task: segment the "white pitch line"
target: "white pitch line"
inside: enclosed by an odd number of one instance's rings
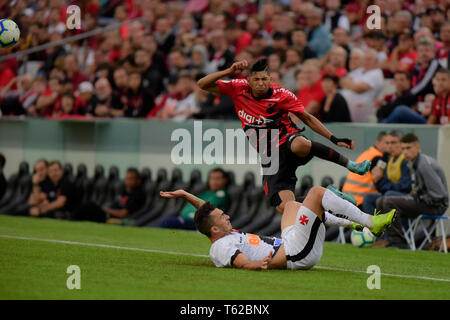
[[[208,258],[210,257],[207,255],[188,253],[169,251],[128,247],[111,245],[90,243],[62,240],[48,239],[29,237],[6,235],[1,235],[0,233],[0,238],[15,239],[22,240],[37,241],[66,244],[73,245],[77,245],[93,247],[108,248],[124,250],[137,251],[155,253],[169,254],[174,255],[181,255],[197,257]],[[380,275],[395,277],[416,279],[423,280],[427,280],[445,282],[450,282],[450,279],[440,278],[435,278],[423,276],[407,275],[384,273],[380,273]],[[339,268],[320,266],[315,266],[314,268],[326,270],[347,272],[358,273],[366,273],[366,271]]]

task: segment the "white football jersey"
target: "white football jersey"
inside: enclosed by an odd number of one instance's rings
[[[234,260],[239,253],[243,253],[249,260],[261,260],[267,256],[271,251],[274,255],[282,243],[281,239],[273,237],[265,237],[233,230],[230,235],[228,235],[214,242],[210,249],[210,258],[217,267],[221,267],[232,266]]]

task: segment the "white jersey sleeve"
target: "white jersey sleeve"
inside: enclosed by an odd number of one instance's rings
[[[239,248],[239,242],[238,244],[239,239],[233,235],[229,235],[218,240],[213,243],[210,249],[210,257],[214,264],[218,267],[223,267],[232,266],[232,262],[237,255],[241,252]]]

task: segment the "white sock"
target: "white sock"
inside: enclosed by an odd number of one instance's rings
[[[324,211],[325,221],[325,225],[328,226],[339,226],[351,228],[352,226],[352,221],[342,218],[338,217],[333,215],[327,211]]]
[[[331,191],[327,189],[324,194],[322,201],[322,205],[325,210],[328,211],[335,216],[349,220],[360,224],[366,227],[371,228],[373,224],[372,216],[365,213],[348,201],[341,198],[336,195]]]

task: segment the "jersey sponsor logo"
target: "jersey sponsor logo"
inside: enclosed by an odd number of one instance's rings
[[[260,114],[259,118],[256,117],[246,113],[243,109],[238,112],[238,116],[248,124],[254,124],[258,125],[265,124],[269,123],[273,121],[272,119],[268,119],[261,115]]]
[[[301,225],[306,226],[308,224],[309,220],[307,216],[303,214],[304,215],[300,216],[299,221]]]

